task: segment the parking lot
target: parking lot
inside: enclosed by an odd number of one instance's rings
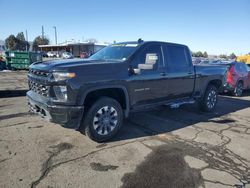
[[[116,138],[108,142],[100,144],[93,142],[79,132],[63,128],[56,124],[50,123],[37,116],[30,114],[26,103],[25,93],[27,89],[26,72],[0,72],[0,101],[0,187],[126,187],[213,187],[250,187],[250,92],[245,92],[243,97],[220,96],[217,110],[212,113],[206,113],[200,112],[196,105],[187,105],[177,109],[173,109],[163,106],[148,111],[131,114],[130,118],[126,120],[122,129]]]

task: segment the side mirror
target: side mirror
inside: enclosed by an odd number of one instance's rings
[[[138,69],[130,67],[129,70],[129,74],[131,75],[135,75],[140,74],[140,69]]]
[[[141,73],[141,70],[153,70],[153,66],[155,65],[151,64],[138,64],[138,68],[129,68],[129,73],[132,75],[136,75]]]
[[[153,64],[138,64],[138,69],[143,70],[152,70],[153,68]]]
[[[139,69],[133,69],[134,74],[140,74],[141,70]]]

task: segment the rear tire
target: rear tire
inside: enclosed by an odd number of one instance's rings
[[[233,92],[233,95],[237,97],[238,97],[242,96],[243,90],[243,84],[240,80],[240,82],[238,82]]]
[[[83,121],[83,130],[86,135],[91,139],[97,142],[103,142],[108,140],[114,137],[120,129],[123,123],[123,112],[119,102],[111,98],[107,97],[103,97],[99,99],[98,99],[89,109],[86,114]]]
[[[212,112],[216,107],[216,106],[218,99],[218,91],[217,87],[216,87],[213,85],[208,85],[208,86],[204,95],[202,99],[199,104],[201,109],[206,112]]]

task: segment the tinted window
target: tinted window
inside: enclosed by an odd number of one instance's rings
[[[236,71],[239,72],[240,72],[240,68],[239,63],[235,63],[235,67],[234,65]]]
[[[150,45],[145,47],[143,48],[145,49],[141,49],[143,50],[139,52],[131,64],[132,68],[137,69],[139,64],[151,64],[153,68],[151,69],[153,70],[157,70],[158,67],[162,65],[162,58],[161,45]]]
[[[167,45],[165,48],[165,59],[167,59],[167,69],[171,71],[180,71],[185,70],[190,67],[190,66],[187,49],[184,47],[183,46]]]
[[[236,63],[235,66],[236,71],[240,73],[242,73],[247,72],[246,68],[243,63]]]
[[[241,70],[244,72],[247,72],[247,70],[248,72],[247,67],[245,63],[243,63],[239,66],[241,66]]]
[[[250,64],[246,65],[245,65],[248,72],[250,72]]]

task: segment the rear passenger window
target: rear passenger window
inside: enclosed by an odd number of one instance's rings
[[[188,53],[186,48],[182,46],[167,45],[165,48],[165,53],[164,51],[165,57],[165,58],[167,61],[167,69],[170,71],[175,71],[175,72],[187,70],[190,66],[190,64],[188,56],[189,53]]]

